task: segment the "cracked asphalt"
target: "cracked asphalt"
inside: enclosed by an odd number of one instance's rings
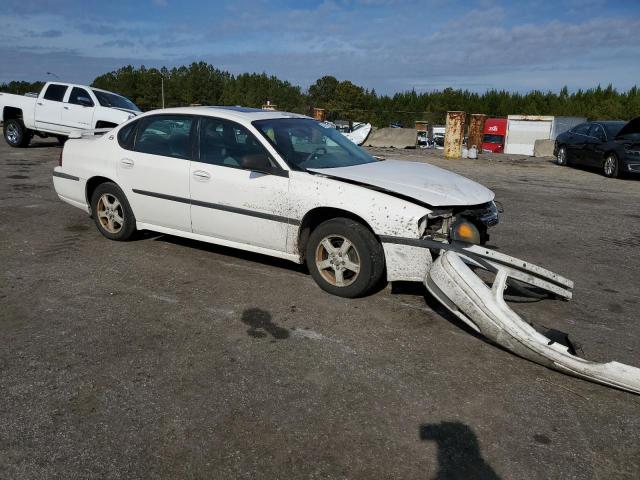
[[[482,340],[448,315],[419,285],[393,284],[364,299],[350,300],[330,296],[319,289],[301,267],[280,260],[150,232],[127,244],[104,239],[86,214],[56,199],[50,175],[60,152],[54,142],[36,141],[29,149],[12,149],[0,143],[0,479],[176,478],[310,479],[548,479],[640,478],[640,397],[560,374],[514,356]],[[505,211],[489,242],[501,251],[530,260],[576,281],[574,301],[527,301],[514,306],[529,321],[568,332],[588,359],[618,361],[640,366],[640,180],[607,180],[596,172],[554,166],[549,159],[527,159],[496,156],[447,162],[436,152],[375,150],[376,154],[434,163],[481,182],[494,190]]]

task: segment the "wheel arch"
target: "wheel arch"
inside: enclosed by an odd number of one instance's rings
[[[23,114],[22,109],[16,107],[12,107],[6,106],[5,108],[4,106],[2,118],[4,122],[11,119],[15,119],[22,120],[23,118]]]
[[[375,237],[379,241],[378,237],[368,222],[358,215],[352,212],[339,208],[322,206],[314,208],[307,212],[301,221],[298,233],[297,244],[297,248],[302,260],[305,258],[306,246],[312,231],[323,222],[335,218],[348,218],[356,221],[372,232]]]
[[[88,179],[85,186],[85,192],[87,203],[91,207],[91,197],[96,188],[100,185],[104,183],[110,182],[119,185],[115,181],[107,177],[101,176],[95,176]]]

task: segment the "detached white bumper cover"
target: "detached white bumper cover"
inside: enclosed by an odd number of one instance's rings
[[[613,361],[606,363],[596,363],[578,357],[569,353],[569,348],[551,340],[534,329],[506,305],[503,295],[509,277],[540,287],[569,299],[572,282],[545,270],[514,258],[501,255],[501,262],[493,255],[488,258],[473,253],[481,253],[476,247],[476,252],[450,250],[442,253],[434,262],[425,280],[426,288],[461,320],[486,337],[516,354],[532,361],[568,374],[636,393],[640,393],[640,369]],[[468,263],[497,273],[491,289],[472,271]],[[544,288],[551,285],[555,288]]]

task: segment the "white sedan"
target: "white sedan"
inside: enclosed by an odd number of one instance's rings
[[[545,366],[611,386],[640,393],[640,369],[613,362],[598,364],[576,357],[571,344],[552,332],[541,333],[508,308],[502,293],[515,281],[566,299],[572,298],[573,282],[543,268],[480,246],[488,238],[487,228],[499,220],[493,192],[468,179],[428,164],[390,160],[379,161],[330,126],[299,115],[234,107],[191,107],[150,112],[139,116],[105,134],[67,142],[52,176],[59,198],[91,214],[99,231],[110,240],[127,240],[138,230],[149,230],[247,250],[307,264],[310,273],[321,288],[340,297],[363,296],[382,280],[422,281],[434,297],[468,326],[517,354]],[[496,274],[491,288],[471,268],[481,268]]]
[[[447,242],[452,232],[463,240],[481,243],[487,238],[486,227],[498,221],[492,192],[476,182],[427,164],[376,159],[327,125],[299,115],[235,107],[191,107],[150,112],[139,116],[105,135],[68,141],[53,176],[55,188],[61,199],[92,214],[99,231],[110,240],[127,240],[138,230],[151,230],[284,258],[299,263],[306,262],[314,279],[325,291],[348,298],[363,295],[377,284],[385,273],[387,280],[423,281],[432,260],[430,250],[417,242],[426,237]]]

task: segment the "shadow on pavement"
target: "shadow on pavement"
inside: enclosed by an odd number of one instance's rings
[[[482,457],[478,440],[471,428],[461,422],[444,422],[433,424],[424,424],[420,426],[420,440],[436,442],[438,450],[438,471],[434,479],[439,480],[499,480],[500,478],[492,468],[485,461]]]

